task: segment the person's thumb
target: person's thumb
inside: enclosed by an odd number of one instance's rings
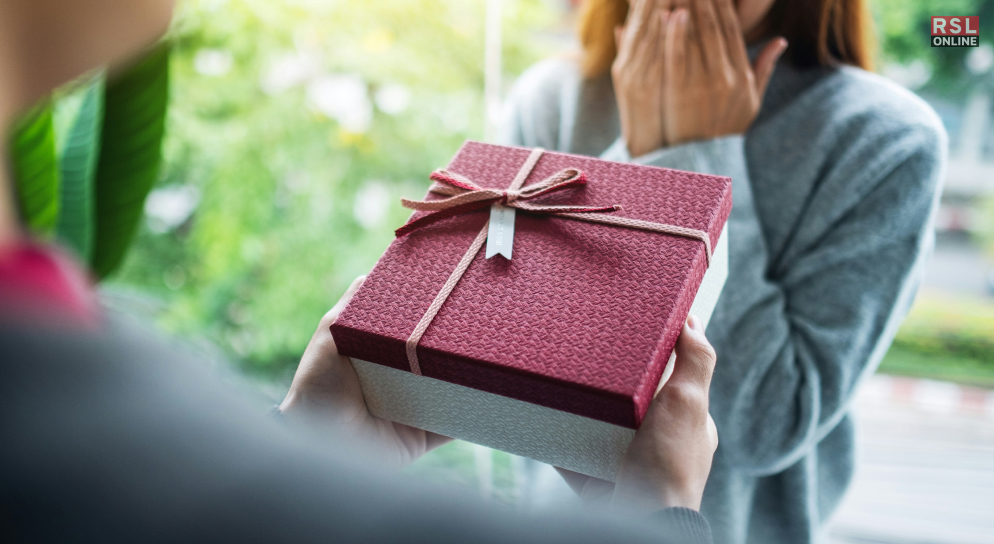
[[[766,89],[777,62],[788,46],[787,40],[782,37],[778,37],[771,40],[761,51],[754,62],[753,69],[755,76],[755,80],[757,95],[761,99],[765,94]]]
[[[671,382],[678,382],[692,383],[704,387],[705,391],[709,388],[716,361],[715,351],[706,338],[701,320],[695,316],[690,316],[684,326],[675,348],[676,354],[674,371],[670,379]]]

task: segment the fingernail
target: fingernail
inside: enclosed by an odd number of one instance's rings
[[[699,332],[703,332],[701,321],[697,316],[689,315],[687,322],[688,326],[692,329]]]
[[[681,24],[686,23],[688,18],[688,14],[687,10],[683,9],[681,9],[679,15],[679,21]]]

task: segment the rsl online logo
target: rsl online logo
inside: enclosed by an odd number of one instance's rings
[[[931,47],[979,47],[979,16],[931,16]]]

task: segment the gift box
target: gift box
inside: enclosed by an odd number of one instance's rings
[[[673,348],[689,312],[708,322],[728,271],[725,223],[732,206],[731,179],[668,169],[620,163],[567,154],[467,142],[445,170],[431,175],[436,182],[426,200],[404,203],[416,210],[330,329],[340,353],[352,358],[370,411],[380,417],[515,454],[612,481],[620,462],[653,397],[673,366]]]

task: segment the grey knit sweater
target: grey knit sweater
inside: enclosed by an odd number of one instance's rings
[[[819,542],[827,523],[849,484],[854,470],[854,431],[848,408],[856,388],[878,366],[913,298],[932,244],[932,219],[937,205],[946,153],[946,135],[935,113],[915,95],[876,75],[855,68],[799,70],[781,61],[769,86],[761,112],[747,134],[674,146],[632,160],[619,136],[619,120],[610,76],[583,81],[573,61],[558,58],[535,65],[520,78],[510,96],[502,142],[733,177],[734,207],[729,221],[730,275],[706,333],[719,355],[711,393],[711,411],[721,437],[702,508],[714,531],[715,542],[762,544]]]

